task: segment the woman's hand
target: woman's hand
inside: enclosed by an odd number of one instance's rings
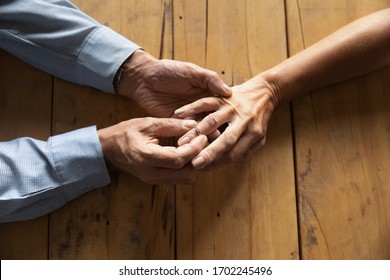
[[[267,127],[270,118],[278,102],[275,93],[275,88],[258,76],[238,86],[232,87],[233,95],[227,98],[213,97],[209,97],[201,99],[180,108],[175,111],[175,115],[179,118],[185,118],[194,117],[199,114],[209,112],[198,124],[197,128],[191,130],[179,139],[178,144],[183,145],[189,142],[200,134],[208,135],[214,132],[223,125],[228,124],[226,128],[218,138],[200,152],[192,161],[193,166],[198,169],[209,169],[235,161],[243,161],[248,159],[265,143]]]

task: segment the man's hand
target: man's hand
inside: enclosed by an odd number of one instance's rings
[[[209,96],[222,96],[227,97],[231,95],[231,90],[215,72],[203,68],[191,63],[182,62],[170,60],[158,60],[142,50],[137,50],[125,64],[119,84],[118,90],[118,94],[131,98],[148,113],[156,117],[171,117],[174,111],[178,108],[201,98]]]
[[[196,122],[191,120],[144,118],[132,119],[98,131],[98,135],[107,164],[111,167],[134,175],[143,181],[149,183],[190,183],[195,179],[196,171],[189,163],[205,146],[207,142],[206,136],[197,137],[187,144],[180,147],[165,146],[161,146],[158,138],[165,137],[177,137],[182,135],[192,128],[196,127]]]

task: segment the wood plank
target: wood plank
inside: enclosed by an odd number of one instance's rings
[[[390,156],[389,140],[390,136],[390,98],[388,94],[390,70],[388,68],[366,76],[322,89],[295,101],[293,106],[296,149],[297,173],[302,255],[303,259],[388,259],[390,255],[389,245],[390,223]],[[302,1],[287,1],[290,54],[296,53],[303,47],[307,47],[338,28],[353,20],[376,10],[390,6],[389,1],[332,1]]]
[[[51,228],[50,251],[50,258],[58,259],[168,259],[174,257],[174,234],[173,227],[174,207],[173,200],[174,189],[170,186],[151,186],[141,182],[131,175],[120,174],[108,187],[93,191],[81,197],[55,213],[51,215],[50,224]],[[112,1],[108,2],[102,1],[74,1],[79,8],[96,19],[124,35],[145,48],[148,52],[157,57],[170,55],[172,46],[171,41],[172,35],[169,31],[169,25],[171,6],[171,1]],[[104,127],[126,119],[143,116],[144,112],[131,101],[123,98],[111,96],[91,89],[73,85],[59,80],[55,80],[54,124],[55,132],[57,133],[93,124]],[[164,33],[162,26],[166,27]],[[168,22],[164,25],[163,20]]]
[[[52,77],[28,65],[14,57],[0,50],[0,141],[8,141],[20,137],[31,137],[42,140],[46,140],[51,134],[52,81]],[[48,217],[44,216],[33,220],[22,222],[6,223],[0,224],[0,259],[47,259],[48,245],[47,247],[48,229]]]
[[[176,201],[177,231],[177,258],[185,259],[296,259],[298,255],[297,223],[296,218],[292,139],[289,107],[285,106],[276,113],[269,127],[268,143],[248,164],[234,165],[212,172],[200,174],[195,184],[188,186],[178,186]],[[214,70],[222,76],[227,84],[236,85],[287,58],[287,50],[284,7],[283,1],[187,1],[175,1],[174,10],[174,59],[191,61],[200,65]]]

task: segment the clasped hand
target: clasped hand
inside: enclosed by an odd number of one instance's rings
[[[143,51],[136,51],[124,66],[123,76],[119,85],[118,94],[131,98],[153,117],[133,119],[99,131],[99,136],[106,161],[110,166],[134,175],[147,183],[188,183],[194,181],[196,169],[211,169],[235,161],[242,161],[250,158],[265,141],[267,127],[269,119],[277,104],[273,89],[260,75],[240,85],[230,89],[215,72],[200,67],[190,63],[168,60],[158,60]],[[160,139],[166,137],[179,137],[178,146],[161,146]],[[225,130],[221,132],[217,129],[227,125]],[[206,135],[211,143],[209,145]]]
[[[126,63],[119,83],[118,94],[132,99],[136,102],[148,113],[154,117],[133,119],[98,131],[98,135],[106,162],[108,166],[131,174],[148,183],[191,183],[195,178],[196,169],[189,162],[207,145],[207,139],[204,135],[194,138],[179,147],[161,145],[160,139],[168,137],[179,137],[196,126],[196,122],[192,120],[182,120],[171,118],[175,110],[183,105],[201,98],[215,96],[223,96],[227,97],[231,95],[230,89],[215,72],[200,67],[190,63],[168,60],[158,60],[141,50],[137,50]]]

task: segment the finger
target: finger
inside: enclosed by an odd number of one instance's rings
[[[148,127],[149,131],[149,136],[156,137],[176,137],[181,136],[192,128],[196,127],[197,123],[195,120],[185,119],[185,120],[170,118],[148,118],[150,123]]]
[[[253,157],[253,156],[261,147],[265,145],[266,140],[266,136],[264,136],[264,138],[255,143],[248,151],[244,154],[243,161],[246,161]]]
[[[260,139],[254,135],[254,134],[247,131],[245,134],[240,137],[236,144],[228,153],[228,155],[231,160],[231,161],[236,162],[242,161],[244,160],[244,156],[248,150],[250,150],[252,146],[256,144],[258,142],[260,142]]]
[[[165,146],[161,146],[153,143],[149,143],[149,150],[145,152],[146,161],[147,161],[149,165],[156,167],[160,167],[174,169],[180,169],[192,160],[196,156],[200,153],[202,149],[206,146],[207,142],[207,136],[201,135],[194,139],[189,143],[179,147]]]
[[[215,72],[201,67],[196,65],[193,65],[194,70],[195,70],[192,77],[193,77],[193,82],[198,86],[204,89],[207,89],[214,93],[214,94],[219,95],[224,97],[228,97],[232,95],[232,91],[230,87],[224,83],[220,76]]]
[[[208,135],[207,135],[209,142],[212,142],[218,138],[221,134],[219,130],[217,128],[217,130],[213,132]]]
[[[195,101],[192,103],[184,106],[175,110],[174,115],[178,117],[179,118],[184,118],[198,114],[205,112],[208,112],[217,110],[220,106],[220,99],[216,97],[207,97]]]
[[[233,124],[226,128],[226,129],[221,135],[221,136],[204,149],[203,149],[199,155],[195,157],[192,161],[193,166],[197,169],[201,169],[213,162],[223,155],[226,151],[230,149],[235,145],[245,129],[243,126],[237,124],[233,125]]]
[[[197,170],[205,171],[209,171],[217,169],[227,165],[231,163],[231,162],[230,158],[226,155],[223,155],[208,165],[202,168],[201,168]]]
[[[200,134],[207,135],[215,131],[222,125],[225,123],[230,121],[231,116],[231,112],[229,108],[225,108],[208,115],[200,122],[198,124],[196,127],[198,129],[192,129],[182,136],[178,141],[178,145],[180,146],[185,144],[189,142],[193,139]]]
[[[218,158],[208,165],[200,169],[203,171],[207,171],[214,170],[223,166],[230,164],[233,160],[231,155],[227,153],[223,153],[223,155]],[[263,136],[265,137],[261,139],[256,141],[244,154],[238,161],[240,161],[244,162],[248,160],[264,145],[266,136]]]

